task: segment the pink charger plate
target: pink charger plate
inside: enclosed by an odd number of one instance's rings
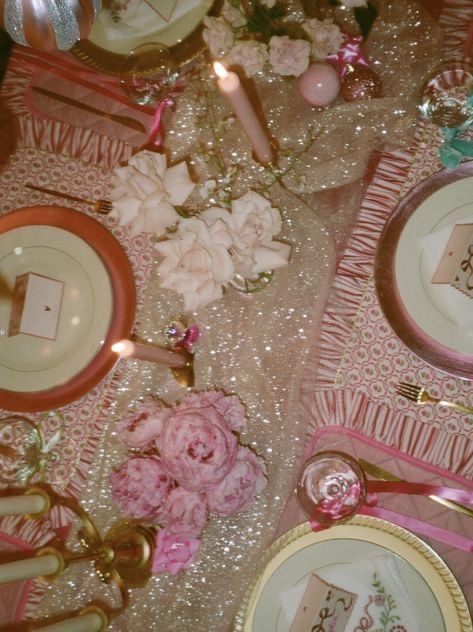
[[[68,231],[88,244],[99,257],[108,275],[112,294],[112,310],[107,332],[100,348],[73,377],[50,388],[36,391],[19,391],[3,389],[0,383],[0,407],[10,411],[37,412],[61,407],[76,400],[88,392],[104,378],[117,362],[117,355],[110,350],[113,342],[130,336],[134,324],[136,304],[136,291],[133,271],[127,257],[120,244],[110,231],[96,220],[78,211],[67,208],[52,206],[35,206],[18,209],[0,216],[0,234],[22,227],[39,226],[48,226]]]
[[[430,365],[450,375],[473,381],[473,354],[459,351],[449,347],[430,336],[424,330],[413,318],[406,307],[400,294],[396,277],[396,254],[400,238],[409,219],[421,204],[442,187],[464,178],[473,176],[473,160],[460,165],[454,170],[442,170],[425,179],[412,189],[400,202],[386,224],[379,239],[375,260],[374,279],[380,305],[387,320],[396,334],[411,351]]]

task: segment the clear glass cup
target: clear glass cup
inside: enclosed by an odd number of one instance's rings
[[[135,102],[141,105],[153,105],[164,99],[172,89],[178,77],[179,69],[169,48],[159,43],[146,43],[135,48],[124,59],[121,70],[121,84],[128,96]]]
[[[355,459],[349,455],[342,452],[332,451],[324,451],[315,455],[304,464],[299,476],[296,489],[297,498],[301,507],[310,519],[324,525],[330,525],[345,521],[355,514],[365,500],[366,492],[366,479],[363,471]]]
[[[420,109],[422,115],[433,123],[441,127],[450,128],[465,127],[473,123],[473,69],[469,64],[460,62],[449,62],[438,66],[424,84],[421,98]]]

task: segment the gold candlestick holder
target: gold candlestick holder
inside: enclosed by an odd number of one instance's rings
[[[81,616],[92,611],[99,614],[103,622],[102,631],[108,626],[109,619],[122,613],[129,604],[129,588],[144,587],[151,575],[157,528],[146,525],[134,519],[120,519],[108,529],[103,537],[88,513],[73,499],[59,496],[53,491],[42,486],[26,489],[25,494],[38,494],[46,499],[46,511],[26,516],[30,519],[39,519],[55,506],[65,507],[73,513],[80,523],[77,533],[80,550],[61,549],[48,546],[37,550],[34,556],[54,555],[58,561],[57,570],[51,574],[40,577],[45,581],[52,582],[58,579],[69,565],[91,561],[98,576],[103,583],[116,585],[120,591],[121,603],[115,607],[109,607],[101,602],[99,607],[93,604],[73,616]],[[14,628],[16,632],[39,629],[65,619],[53,616],[46,619],[25,622]],[[5,628],[0,627],[0,631],[12,629],[12,626]]]

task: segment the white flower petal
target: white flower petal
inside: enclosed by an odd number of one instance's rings
[[[287,244],[281,242],[273,241],[270,246],[262,246],[256,250],[254,254],[255,262],[253,268],[253,273],[258,274],[262,272],[266,272],[286,266],[288,264],[291,247]]]
[[[113,209],[111,215],[118,219],[120,225],[125,225],[130,223],[138,216],[141,203],[139,199],[129,196],[124,196],[113,202]]]
[[[187,166],[185,162],[182,162],[169,168],[164,175],[164,185],[171,202],[176,205],[182,205],[192,192],[196,185],[190,178]]]

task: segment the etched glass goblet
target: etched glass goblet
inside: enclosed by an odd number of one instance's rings
[[[124,90],[135,103],[142,105],[155,105],[164,99],[172,89],[178,77],[179,69],[169,48],[159,43],[145,43],[132,50],[124,59],[121,70],[121,83]]]
[[[424,84],[420,106],[420,110],[423,116],[440,127],[449,128],[468,127],[473,121],[473,70],[469,64],[458,62],[447,62],[437,67]]]
[[[331,525],[346,520],[355,514],[364,501],[366,494],[366,479],[363,471],[355,459],[349,455],[342,452],[332,451],[323,451],[310,458],[303,466],[298,479],[296,490],[297,497],[301,507],[310,519],[324,525]]]

